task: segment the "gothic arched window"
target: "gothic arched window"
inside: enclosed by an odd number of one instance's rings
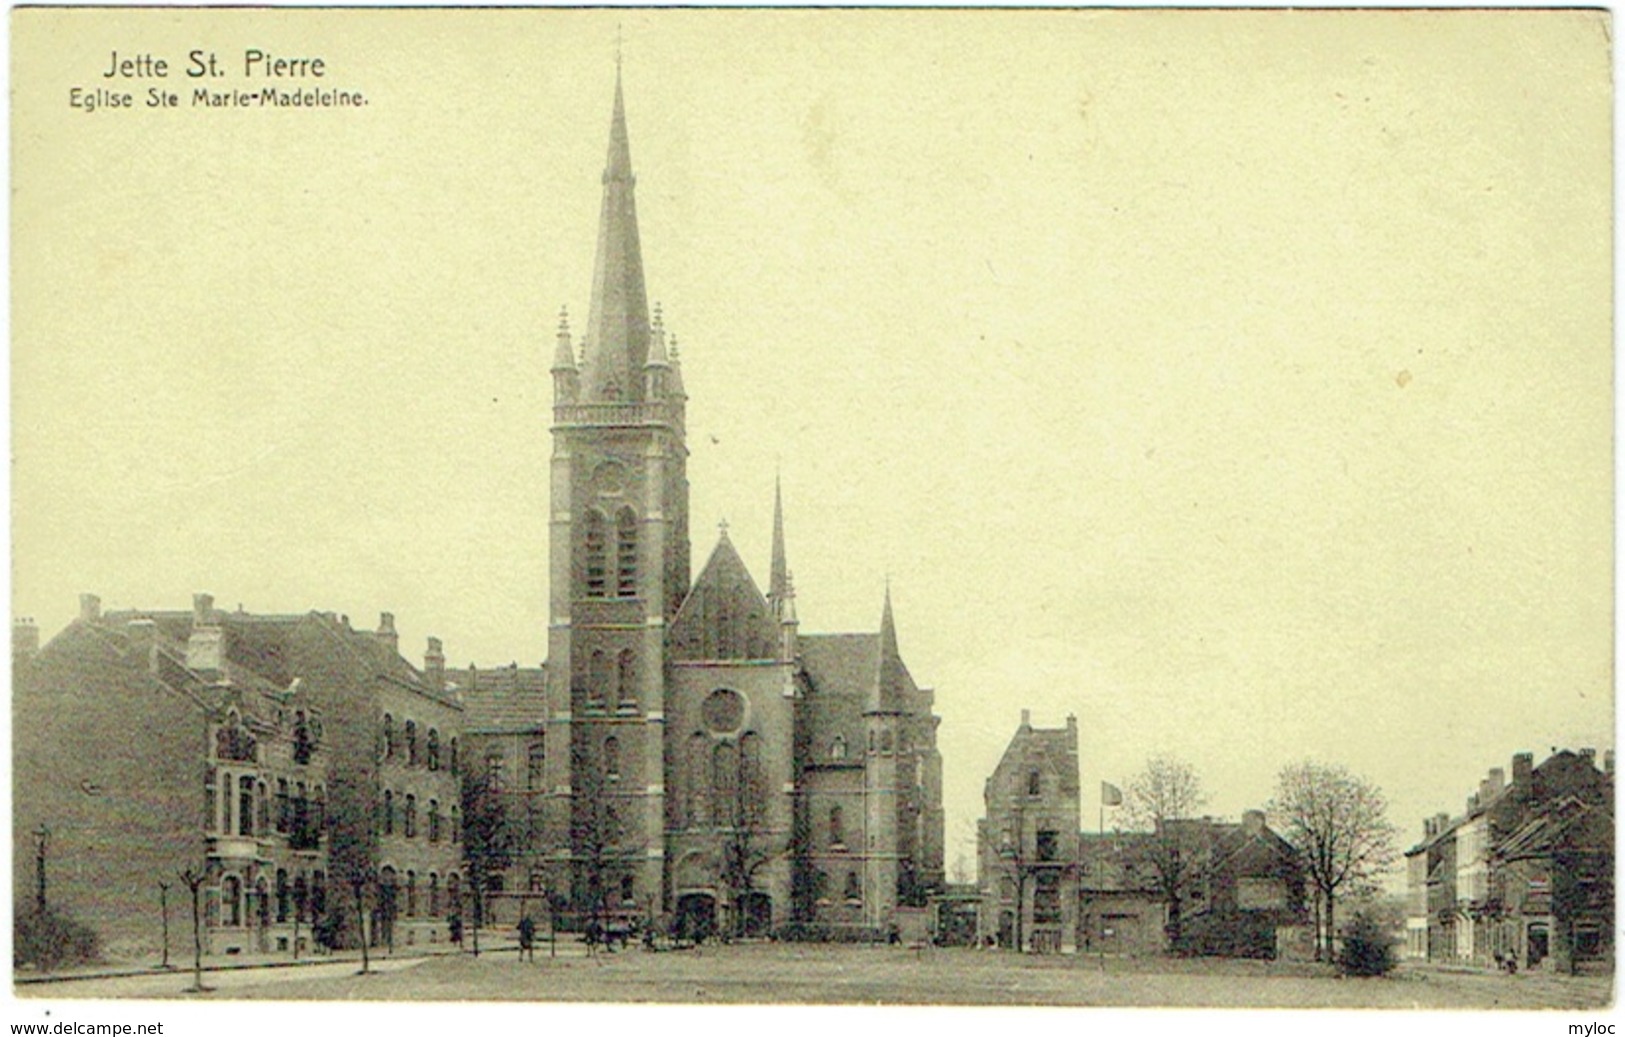
[[[861,884],[857,871],[847,871],[844,894],[846,900],[853,902],[861,901]]]
[[[530,744],[527,759],[527,788],[533,792],[545,791],[545,743],[539,740]]]
[[[601,598],[607,595],[607,565],[606,522],[604,515],[596,509],[589,509],[585,517],[584,527],[585,579],[586,596],[590,598]]]
[[[587,695],[590,704],[602,705],[606,699],[607,687],[610,676],[607,658],[603,651],[594,651],[589,658]]]
[[[395,729],[393,716],[387,713],[383,715],[382,726],[382,759],[387,760],[392,758],[395,752]]]
[[[1034,796],[1040,795],[1041,791],[1041,774],[1036,768],[1028,774],[1027,793]]]
[[[701,825],[709,822],[708,795],[708,785],[709,741],[703,733],[696,732],[689,738],[689,750],[685,761],[687,774],[686,822],[691,825]]]
[[[409,793],[405,799],[405,806],[403,814],[403,835],[408,839],[417,837],[417,808],[415,795]]]
[[[428,838],[431,843],[439,842],[441,838],[441,818],[438,800],[430,799],[427,813],[428,823]]]
[[[228,875],[223,879],[221,888],[222,924],[227,927],[238,927],[242,925],[242,888],[240,880],[236,876]]]
[[[765,799],[760,754],[760,737],[753,731],[741,737],[739,747],[739,788],[738,792],[741,808],[740,822],[751,825],[759,823],[765,810]]]
[[[620,776],[620,742],[614,735],[606,738],[603,747],[603,753],[604,773],[609,780],[618,780]]]
[[[726,742],[720,742],[713,747],[711,785],[716,820],[720,823],[726,825],[732,822],[737,780],[738,759],[735,747]]]
[[[303,765],[309,763],[314,749],[314,741],[310,725],[307,721],[305,713],[301,710],[296,712],[293,729],[293,756],[295,763]]]
[[[617,516],[616,597],[632,597],[636,595],[637,585],[638,538],[637,519],[630,507],[620,509]]]
[[[623,705],[635,704],[637,697],[635,656],[631,649],[620,651],[617,662],[617,679],[619,703]]]
[[[404,733],[407,757],[407,766],[412,767],[418,766],[420,762],[417,734],[417,727],[414,721],[406,720],[404,727]]]
[[[831,846],[840,847],[845,845],[844,832],[843,810],[841,806],[835,805],[829,809],[829,838]]]
[[[430,771],[439,771],[441,764],[441,750],[439,733],[437,729],[431,727],[427,736],[427,766]]]
[[[428,913],[430,917],[438,917],[441,913],[439,875],[432,871],[428,877]]]
[[[381,817],[381,829],[384,836],[394,835],[394,798],[392,790],[385,790],[383,794]]]

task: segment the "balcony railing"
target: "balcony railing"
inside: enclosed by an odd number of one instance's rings
[[[679,409],[666,401],[645,402],[576,404],[561,404],[554,407],[554,422],[559,425],[625,426],[660,425],[682,426]]]

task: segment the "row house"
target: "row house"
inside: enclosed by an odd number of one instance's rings
[[[1593,750],[1562,750],[1535,766],[1532,753],[1513,756],[1510,782],[1501,768],[1494,768],[1467,799],[1462,815],[1439,814],[1424,820],[1422,840],[1406,852],[1407,902],[1405,954],[1412,959],[1485,965],[1513,962],[1520,968],[1549,968],[1566,973],[1612,960],[1613,752],[1606,753],[1600,769]]]
[[[185,874],[197,879],[206,953],[220,954],[305,953],[318,942],[355,942],[352,878],[364,883],[373,942],[438,942],[459,895],[457,747],[462,707],[434,690],[396,652],[392,617],[385,613],[377,631],[362,631],[330,613],[267,615],[217,609],[209,594],[195,595],[192,609],[103,612],[99,598],[86,594],[78,618],[41,649],[37,629],[25,621],[13,630],[14,891],[19,905],[42,899],[95,929],[113,957],[157,954],[167,922],[178,948],[191,912]]]

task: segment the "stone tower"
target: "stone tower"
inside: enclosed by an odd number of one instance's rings
[[[658,306],[651,321],[645,287],[620,74],[617,70],[589,315],[577,352],[567,318],[562,315],[551,370],[554,386],[551,475],[549,667],[547,671],[548,733],[544,766],[549,793],[542,823],[556,890],[569,887],[581,906],[600,896],[609,907],[661,907],[663,857],[666,631],[689,585],[688,497],[683,394],[678,358],[668,350]]]
[[[865,848],[866,923],[877,928],[890,923],[897,905],[897,889],[900,857],[898,846],[900,732],[907,708],[903,700],[906,677],[898,650],[889,586],[884,601],[879,642],[878,671],[863,715],[868,741],[865,771],[864,799],[866,812],[867,844]]]

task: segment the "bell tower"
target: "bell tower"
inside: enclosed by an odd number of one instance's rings
[[[597,902],[608,911],[661,909],[664,848],[664,744],[667,628],[689,585],[685,413],[680,364],[668,341],[658,305],[651,320],[645,285],[619,65],[617,72],[589,312],[577,346],[567,316],[561,316],[550,370],[554,391],[551,472],[549,651],[544,839],[551,856],[550,883],[585,909]]]

